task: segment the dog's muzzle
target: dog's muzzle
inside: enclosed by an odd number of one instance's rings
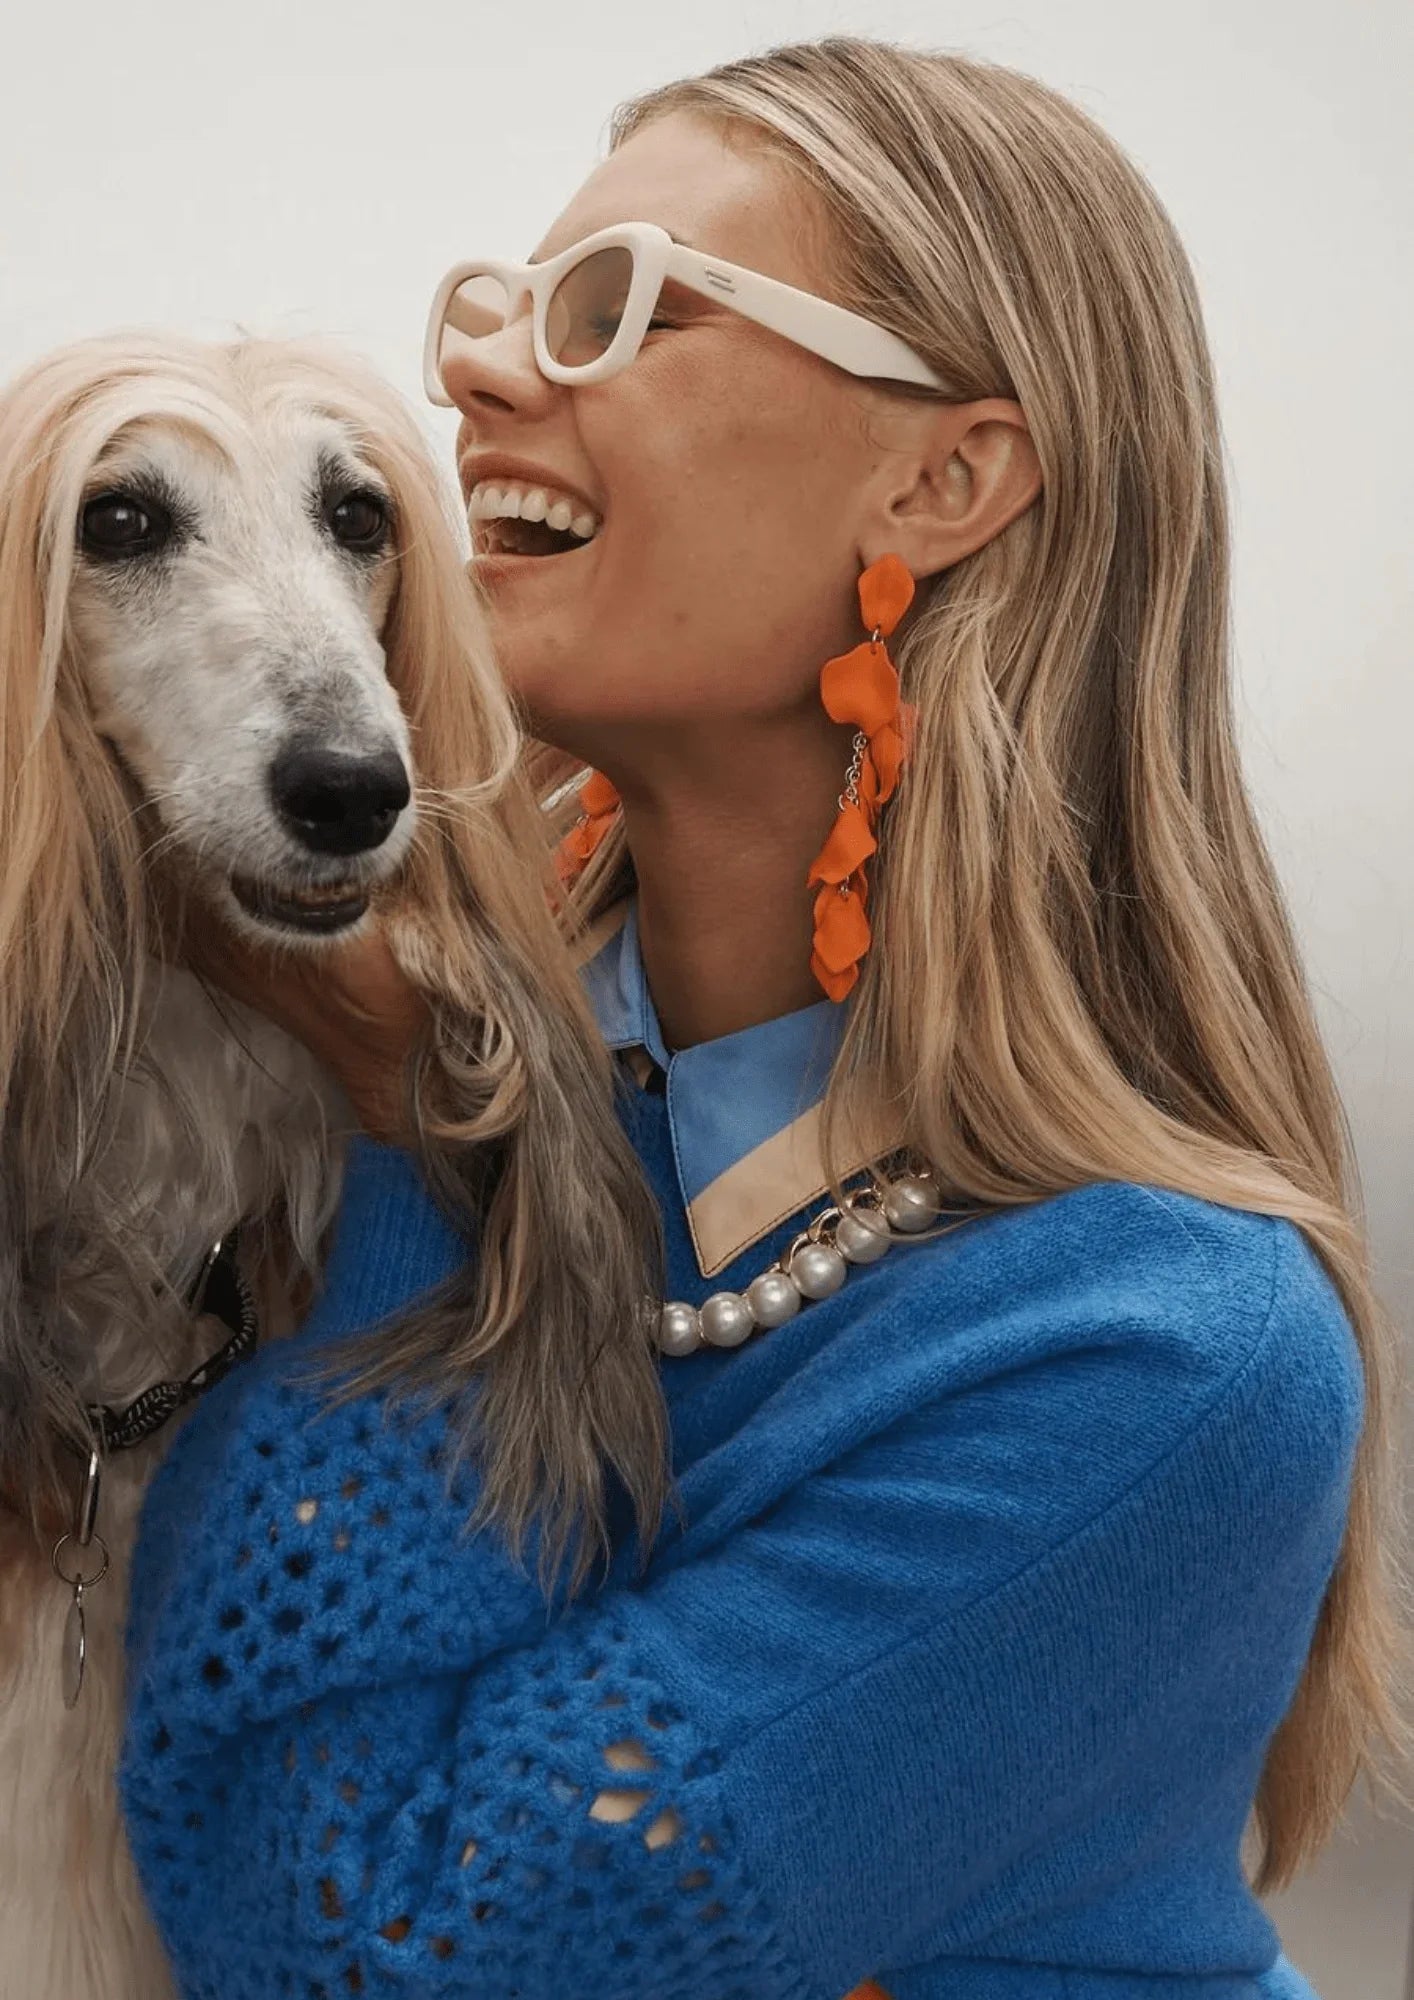
[[[363,868],[330,880],[327,863],[334,857],[354,858],[371,854],[386,843],[411,800],[411,784],[401,756],[391,748],[372,755],[351,754],[304,743],[288,745],[272,763],[268,776],[270,796],[282,829],[312,861],[325,864],[312,882],[232,874],[229,889],[247,915],[269,929],[318,935],[334,934],[357,923],[369,907],[369,885]]]

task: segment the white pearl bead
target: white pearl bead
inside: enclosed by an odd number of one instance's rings
[[[865,1265],[877,1261],[887,1253],[891,1246],[889,1226],[885,1218],[876,1211],[865,1209],[847,1209],[842,1213],[834,1231],[835,1246],[850,1264]]]
[[[789,1276],[779,1270],[770,1270],[756,1277],[747,1288],[745,1297],[756,1324],[763,1329],[773,1328],[785,1323],[800,1310],[801,1294]]]
[[[755,1328],[753,1313],[745,1298],[735,1292],[723,1291],[709,1297],[698,1310],[703,1339],[714,1347],[731,1348],[739,1346]]]
[[[821,1300],[837,1292],[845,1281],[848,1269],[845,1260],[837,1250],[823,1243],[808,1243],[801,1246],[791,1258],[789,1269],[790,1277],[803,1296],[812,1300]]]
[[[658,1344],[664,1354],[674,1357],[682,1357],[695,1351],[701,1342],[699,1313],[689,1305],[678,1302],[664,1304],[659,1317]]]
[[[884,1213],[891,1227],[902,1234],[916,1234],[929,1228],[939,1212],[938,1198],[931,1185],[915,1177],[907,1176],[894,1181],[886,1190],[883,1202]]]

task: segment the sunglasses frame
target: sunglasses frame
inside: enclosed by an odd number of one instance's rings
[[[664,280],[669,278],[700,295],[709,297],[852,374],[942,390],[942,378],[897,335],[862,316],[814,294],[679,244],[660,225],[631,221],[605,227],[542,263],[523,264],[483,259],[456,264],[440,281],[427,320],[423,357],[424,389],[431,403],[453,407],[440,375],[440,349],[447,312],[457,288],[472,277],[495,277],[506,289],[509,326],[527,295],[531,303],[533,344],[537,368],[550,381],[571,386],[605,381],[631,364],[647,330]],[[619,326],[604,353],[588,364],[560,364],[549,353],[546,328],[550,298],[565,274],[590,255],[607,248],[628,248],[633,260],[632,277]]]

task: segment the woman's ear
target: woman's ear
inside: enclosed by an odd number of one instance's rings
[[[1034,502],[1043,486],[1040,462],[1021,404],[1009,399],[990,398],[941,406],[919,405],[911,416],[908,441],[891,450],[881,466],[877,502],[861,533],[859,555],[864,566],[892,551],[921,579],[950,567],[989,542]]]

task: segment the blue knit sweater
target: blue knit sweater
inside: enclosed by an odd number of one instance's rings
[[[187,2000],[341,2000],[346,1994],[454,2000],[837,2000],[867,1976],[907,2000],[1309,2000],[1239,1869],[1238,1845],[1268,1742],[1294,1691],[1342,1533],[1363,1394],[1358,1351],[1331,1287],[1292,1226],[1133,1186],[1101,1185],[977,1222],[853,1272],[843,1292],[739,1348],[662,1362],[686,1529],[665,1530],[646,1578],[634,1577],[630,1537],[600,1591],[552,1618],[492,1534],[458,1537],[473,1489],[443,1490],[440,1417],[391,1422],[375,1400],[323,1415],[290,1373],[321,1340],[370,1323],[442,1277],[462,1254],[402,1153],[357,1144],[327,1289],[309,1324],[213,1391],[180,1434],[150,1493],[135,1569],[124,1795],[139,1867]],[[707,1283],[685,1235],[664,1098],[639,1092],[629,1115],[668,1222],[671,1297],[742,1285],[785,1243],[794,1220]],[[617,1823],[589,1811],[602,1789],[640,1792],[639,1810]],[[624,1741],[648,1746],[652,1768],[626,1773],[604,1753]]]

